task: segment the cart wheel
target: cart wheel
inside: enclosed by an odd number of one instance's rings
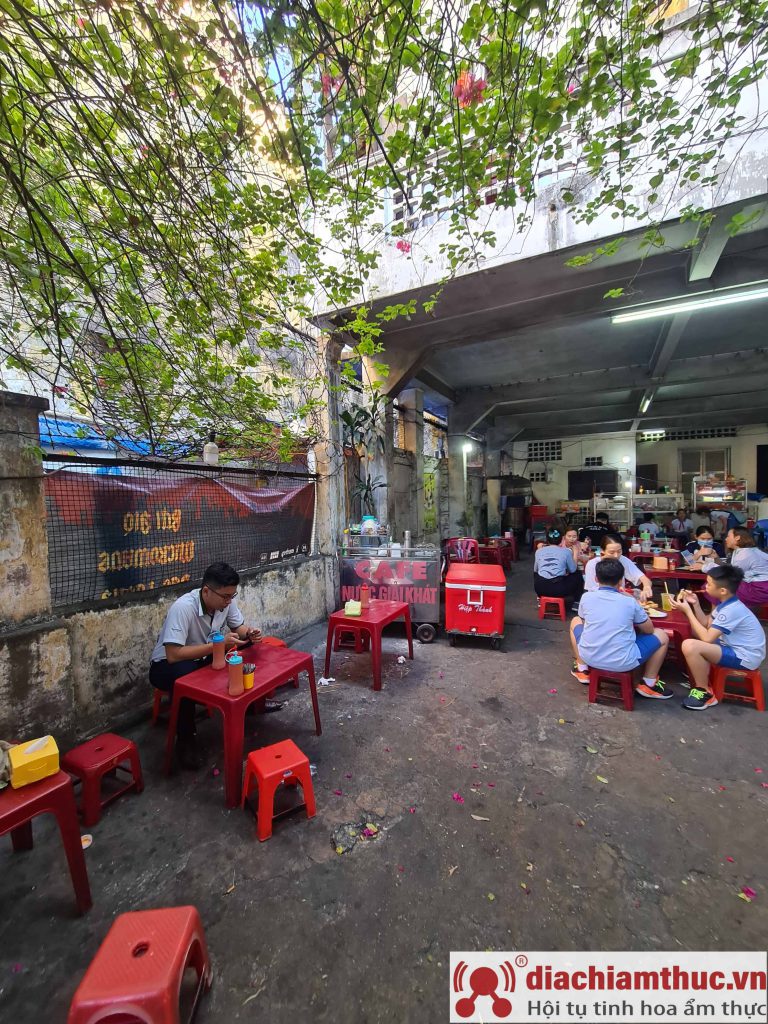
[[[491,648],[494,650],[498,650],[500,647],[500,639],[498,638],[493,638],[491,641]]]
[[[436,636],[436,628],[430,623],[421,623],[416,630],[416,637],[420,642],[425,644],[432,643]]]
[[[449,639],[449,643],[451,647],[455,647],[456,643],[456,637],[452,634]]]

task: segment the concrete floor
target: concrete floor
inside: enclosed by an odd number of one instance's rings
[[[144,795],[123,797],[105,812],[86,854],[94,900],[92,912],[77,919],[61,846],[50,821],[38,819],[34,852],[13,855],[7,837],[0,852],[0,1019],[17,1023],[64,1020],[73,991],[116,914],[135,909],[193,903],[202,914],[214,967],[215,982],[197,1014],[199,1023],[268,1020],[276,1024],[444,1021],[448,1016],[448,959],[450,950],[719,950],[761,950],[768,932],[766,869],[768,791],[767,716],[729,704],[699,715],[683,711],[677,699],[664,704],[639,701],[633,714],[587,703],[585,688],[569,677],[570,657],[562,623],[536,621],[529,563],[520,563],[510,578],[506,640],[498,653],[483,640],[416,646],[415,661],[397,665],[406,643],[396,635],[385,641],[384,690],[372,693],[367,656],[334,655],[334,684],[319,689],[324,733],[314,737],[307,689],[285,692],[290,704],[279,714],[248,720],[252,748],[291,735],[316,765],[317,816],[309,822],[299,814],[282,819],[269,843],[255,841],[253,813],[224,808],[218,721],[203,720],[199,727],[208,752],[206,769],[165,778],[160,771],[164,729],[136,728],[147,784]],[[371,818],[382,827],[380,835],[339,856],[329,838],[339,824]],[[322,663],[324,628],[318,626],[294,642]],[[758,892],[751,905],[737,897],[745,884]],[[679,696],[685,692],[674,669],[666,675]]]

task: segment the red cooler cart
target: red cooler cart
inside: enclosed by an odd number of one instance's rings
[[[448,570],[445,587],[445,603],[446,631],[453,647],[456,636],[477,636],[490,638],[492,647],[497,650],[504,635],[506,580],[502,566],[492,564],[467,564],[453,563]]]

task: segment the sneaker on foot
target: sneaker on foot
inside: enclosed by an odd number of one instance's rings
[[[572,666],[571,675],[581,683],[587,685],[589,684],[589,675],[588,671],[582,671],[578,668],[578,664],[574,661]]]
[[[651,699],[657,699],[666,700],[673,696],[672,692],[666,690],[664,683],[659,678],[652,687],[643,681],[635,687],[635,692],[639,695]]]
[[[704,710],[715,706],[719,703],[714,694],[704,690],[692,688],[689,694],[682,700],[682,706],[689,710]]]

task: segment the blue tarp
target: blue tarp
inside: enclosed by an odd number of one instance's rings
[[[68,419],[51,417],[42,415],[39,418],[39,428],[41,444],[48,447],[64,447],[92,451],[116,451],[116,445],[109,441],[90,424]]]

